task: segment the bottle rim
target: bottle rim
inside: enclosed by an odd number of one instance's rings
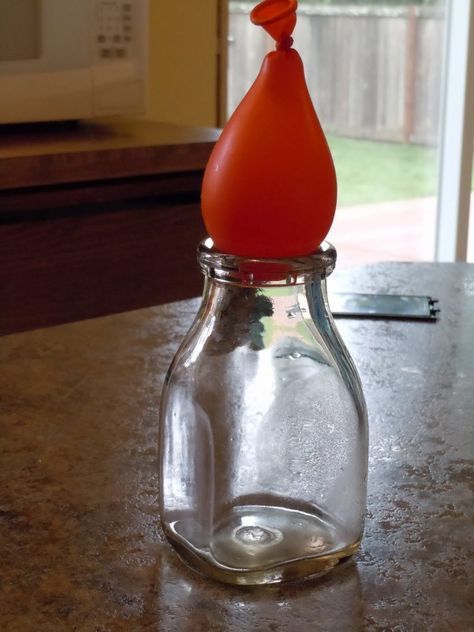
[[[230,283],[245,286],[282,286],[303,284],[311,280],[323,280],[333,272],[336,263],[337,253],[333,245],[326,241],[322,242],[318,250],[310,255],[277,259],[248,257],[221,252],[215,248],[213,240],[208,237],[200,243],[197,252],[198,261],[202,271],[207,278],[226,283]]]

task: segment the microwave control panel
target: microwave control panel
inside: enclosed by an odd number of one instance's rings
[[[17,0],[0,0],[0,124],[64,120],[78,120],[118,114],[139,114],[146,111],[148,76],[148,44],[149,0]],[[21,41],[17,44],[14,35],[23,19],[32,27],[23,31]],[[7,39],[4,33],[13,33]]]
[[[104,60],[126,58],[130,56],[130,49],[133,39],[133,3],[129,1],[111,0],[103,0],[98,3],[97,28],[97,49],[99,58]]]

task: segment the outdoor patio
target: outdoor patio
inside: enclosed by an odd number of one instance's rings
[[[339,268],[379,261],[433,261],[434,251],[436,220],[436,198],[428,197],[364,205],[342,207],[338,209],[334,223],[328,236],[328,240],[335,245],[338,251],[338,264]],[[471,226],[468,253],[468,260],[474,260],[474,231]],[[474,202],[474,193],[471,197],[471,206]]]

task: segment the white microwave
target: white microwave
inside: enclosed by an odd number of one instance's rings
[[[0,123],[8,123],[82,119],[104,115],[140,113],[146,110],[148,41],[148,0],[0,0]]]

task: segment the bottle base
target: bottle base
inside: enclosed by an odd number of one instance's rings
[[[312,577],[324,573],[355,552],[359,546],[361,540],[350,541],[343,529],[322,512],[312,513],[279,507],[259,505],[236,506],[218,522],[208,542],[200,547],[192,546],[189,541],[189,524],[180,519],[165,527],[166,535],[183,560],[194,569],[219,581],[239,585],[257,585],[277,583]]]

